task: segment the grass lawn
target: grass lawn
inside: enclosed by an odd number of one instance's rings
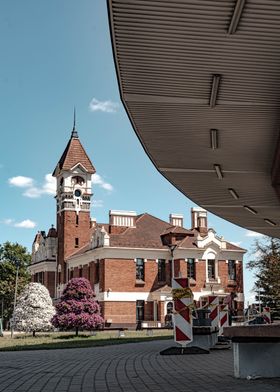
[[[16,333],[12,339],[9,334],[5,333],[4,337],[0,337],[0,351],[16,351],[27,350],[50,349],[75,348],[84,348],[89,347],[110,345],[115,344],[134,343],[160,339],[170,339],[173,335],[172,330],[153,330],[153,336],[147,336],[146,331],[125,331],[125,337],[117,337],[118,331],[98,331],[94,337],[91,333],[81,332],[77,337],[69,332],[61,332],[57,333],[53,332],[49,333],[36,333],[36,337],[32,337],[32,334]]]

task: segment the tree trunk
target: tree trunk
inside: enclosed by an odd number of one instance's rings
[[[75,336],[78,336],[78,328],[77,326]]]
[[[36,331],[33,331],[33,337],[35,337],[35,335]]]

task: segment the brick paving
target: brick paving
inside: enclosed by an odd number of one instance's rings
[[[175,356],[160,356],[158,352],[173,345],[172,341],[153,341],[143,343],[81,349],[48,350],[13,352],[0,352],[0,391],[7,392],[106,392],[142,392],[153,391],[174,392],[276,392],[280,392],[280,379],[237,380],[233,376],[233,362],[231,350],[213,351],[209,355]]]

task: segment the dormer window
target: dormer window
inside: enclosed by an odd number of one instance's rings
[[[73,177],[72,178],[72,184],[75,185],[83,185],[85,181],[81,176],[75,176]]]

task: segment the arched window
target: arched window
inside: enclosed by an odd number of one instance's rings
[[[166,312],[168,314],[172,314],[173,310],[173,302],[169,302],[167,303]]]
[[[72,184],[74,185],[78,184],[79,185],[83,185],[85,181],[81,176],[75,176],[73,177],[72,178]]]
[[[216,273],[216,256],[213,252],[209,252],[207,256],[207,275],[209,280],[213,280],[217,278]]]

